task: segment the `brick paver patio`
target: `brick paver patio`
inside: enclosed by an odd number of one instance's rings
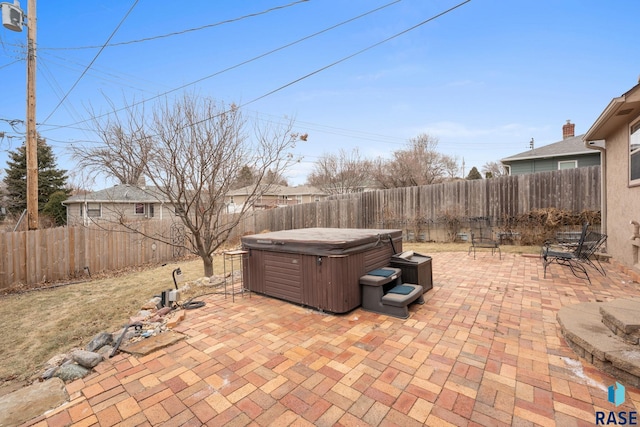
[[[561,306],[587,301],[602,301],[625,296],[640,296],[640,285],[610,266],[606,278],[594,272],[591,285],[572,276],[568,268],[551,265],[544,280],[540,259],[507,254],[500,260],[489,253],[479,253],[476,260],[463,253],[437,253],[433,255],[434,289],[425,294],[426,304],[412,306],[410,318],[403,320],[358,310],[345,315],[330,315],[259,295],[223,299],[220,295],[204,297],[205,307],[187,312],[187,318],[176,329],[188,338],[172,346],[140,358],[122,354],[100,364],[93,375],[66,385],[72,401],[25,425],[46,426],[76,425],[125,426],[319,425],[428,426],[446,425],[465,426],[518,425],[567,426],[594,425],[596,411],[635,411],[640,405],[640,391],[627,387],[627,401],[617,408],[607,401],[607,387],[615,381],[577,358],[561,337],[555,315]]]

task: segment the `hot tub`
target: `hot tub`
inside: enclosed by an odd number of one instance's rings
[[[369,271],[389,265],[392,254],[402,251],[402,230],[375,229],[307,228],[244,236],[241,239],[243,248],[249,252],[244,267],[245,288],[255,292],[329,312],[336,313],[345,313],[361,305],[361,293],[359,278]]]

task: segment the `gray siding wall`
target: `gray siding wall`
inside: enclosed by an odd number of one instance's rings
[[[598,152],[592,155],[568,156],[556,157],[541,159],[532,159],[514,162],[510,163],[511,167],[511,175],[517,175],[558,170],[558,162],[563,161],[578,160],[578,167],[584,167],[600,165],[600,156]]]

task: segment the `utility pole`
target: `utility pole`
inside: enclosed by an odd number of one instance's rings
[[[28,0],[27,31],[27,66],[26,129],[26,153],[27,169],[26,173],[27,189],[27,222],[29,230],[34,230],[38,228],[38,172],[37,149],[36,110],[36,0]],[[12,31],[21,32],[24,21],[24,13],[20,7],[18,0],[14,0],[14,4],[6,3],[0,3],[0,12],[2,16],[2,23],[4,27]]]
[[[26,147],[27,169],[27,204],[28,226],[29,231],[38,229],[38,171],[37,148],[36,115],[36,7],[36,0],[28,0],[27,31],[27,37],[28,41],[27,48],[27,118],[26,128],[27,130]]]

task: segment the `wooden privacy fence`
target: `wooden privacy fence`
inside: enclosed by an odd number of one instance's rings
[[[0,233],[0,290],[22,285],[31,286],[38,283],[66,280],[82,276],[90,272],[110,271],[132,266],[169,261],[176,255],[174,247],[126,230],[120,226],[110,224],[102,227],[93,226],[89,227],[80,226],[62,227],[29,231]],[[148,235],[159,234],[168,235],[172,222],[162,221],[147,221],[136,224],[139,229]]]
[[[481,218],[502,219],[527,213],[535,209],[554,208],[578,213],[585,210],[600,211],[600,166],[583,168],[480,180],[464,180],[427,186],[391,189],[330,197],[328,200],[251,212],[242,219],[231,238],[268,231],[315,227],[356,228],[400,228],[415,235],[428,230],[428,240],[441,241],[446,232],[436,225],[430,230],[430,225],[450,219]],[[176,252],[176,247],[125,230],[114,224],[107,228],[75,226],[31,231],[0,233],[0,290],[23,284],[29,286],[48,281],[67,280],[85,274],[85,266],[92,272],[108,271],[151,263],[166,262],[184,253]],[[179,244],[185,233],[173,221],[143,221],[136,225],[147,235],[161,235],[173,243]]]
[[[252,212],[245,217],[236,229],[236,236],[268,230],[272,231],[311,227],[374,228],[403,228],[412,223],[430,224],[445,221],[449,218],[473,218],[482,217],[500,220],[526,213],[536,209],[553,208],[579,213],[586,210],[600,211],[600,166],[582,168],[478,180],[464,180],[425,186],[409,187],[333,196],[323,201]]]

